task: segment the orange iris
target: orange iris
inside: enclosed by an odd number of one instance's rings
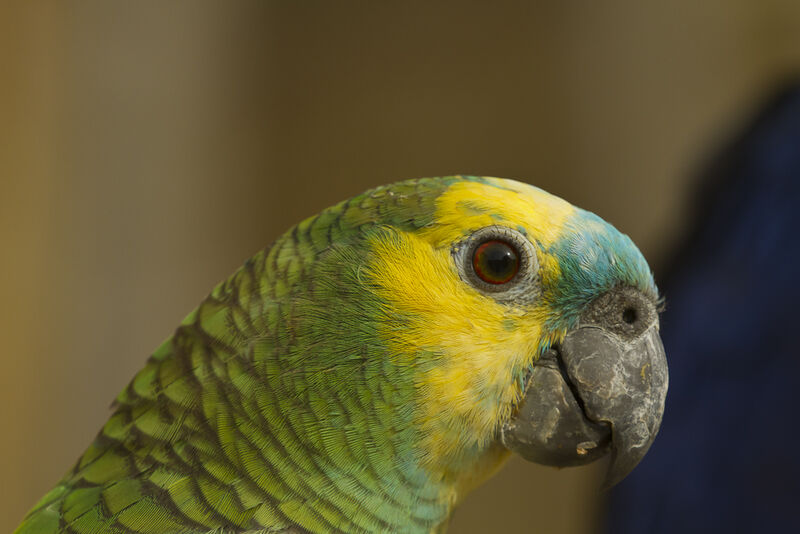
[[[472,261],[475,273],[482,281],[492,284],[503,284],[512,280],[519,270],[519,255],[515,247],[504,241],[498,240],[490,240],[481,244],[475,249]]]

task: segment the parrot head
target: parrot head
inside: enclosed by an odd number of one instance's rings
[[[609,488],[627,475],[647,452],[660,426],[668,382],[665,354],[659,337],[658,294],[647,262],[629,238],[598,217],[534,187],[505,179],[460,177],[439,182],[441,190],[428,205],[428,217],[419,221],[420,199],[391,189],[376,191],[377,196],[392,196],[397,209],[387,210],[388,220],[372,230],[367,240],[371,253],[362,273],[366,285],[381,300],[380,334],[394,359],[425,354],[413,376],[422,409],[417,418],[426,462],[443,468],[443,475],[471,472],[459,482],[469,488],[501,464],[508,450],[534,462],[556,466],[581,465],[611,454],[605,485]],[[396,220],[414,220],[403,230]]]
[[[454,176],[406,181],[374,189],[322,211],[293,227],[215,288],[155,352],[115,402],[112,415],[77,464],[31,511],[16,533],[94,532],[441,532],[460,498],[516,453],[529,460],[555,466],[578,465],[611,455],[606,485],[615,484],[637,464],[652,443],[660,423],[667,387],[667,367],[658,332],[657,292],[647,263],[630,239],[599,218],[535,187],[504,179]]]

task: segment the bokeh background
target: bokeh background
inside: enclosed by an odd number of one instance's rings
[[[460,173],[506,176],[530,182],[603,216],[635,240],[658,274],[686,232],[699,169],[748,119],[769,94],[800,68],[800,3],[793,0],[731,0],[655,2],[323,2],[103,1],[63,2],[11,0],[0,6],[0,441],[0,532],[12,531],[29,507],[69,468],[107,418],[109,404],[153,350],[217,282],[296,221],[368,187],[405,178]],[[600,532],[606,524],[604,498],[597,489],[603,466],[556,471],[514,460],[455,513],[450,532]]]

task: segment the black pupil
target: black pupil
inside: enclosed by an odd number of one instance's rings
[[[513,271],[514,255],[512,251],[504,244],[491,244],[485,252],[486,256],[486,262],[489,272],[500,277],[509,274]]]
[[[623,310],[622,314],[622,318],[625,323],[629,324],[633,324],[637,318],[637,314],[635,308],[629,307]]]
[[[476,251],[476,255],[474,260],[476,273],[484,280],[491,283],[504,283],[510,280],[517,272],[519,265],[519,260],[516,251],[507,243],[500,241],[489,241],[480,246]]]

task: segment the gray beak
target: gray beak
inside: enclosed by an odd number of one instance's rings
[[[525,394],[516,414],[502,426],[500,438],[506,447],[531,461],[561,467],[586,464],[611,452],[611,459],[604,483],[606,489],[621,481],[641,460],[654,440],[660,426],[668,384],[666,356],[658,332],[658,320],[653,303],[632,288],[618,288],[598,299],[581,319],[581,324],[567,335],[561,345],[543,354],[535,363],[526,386]]]

